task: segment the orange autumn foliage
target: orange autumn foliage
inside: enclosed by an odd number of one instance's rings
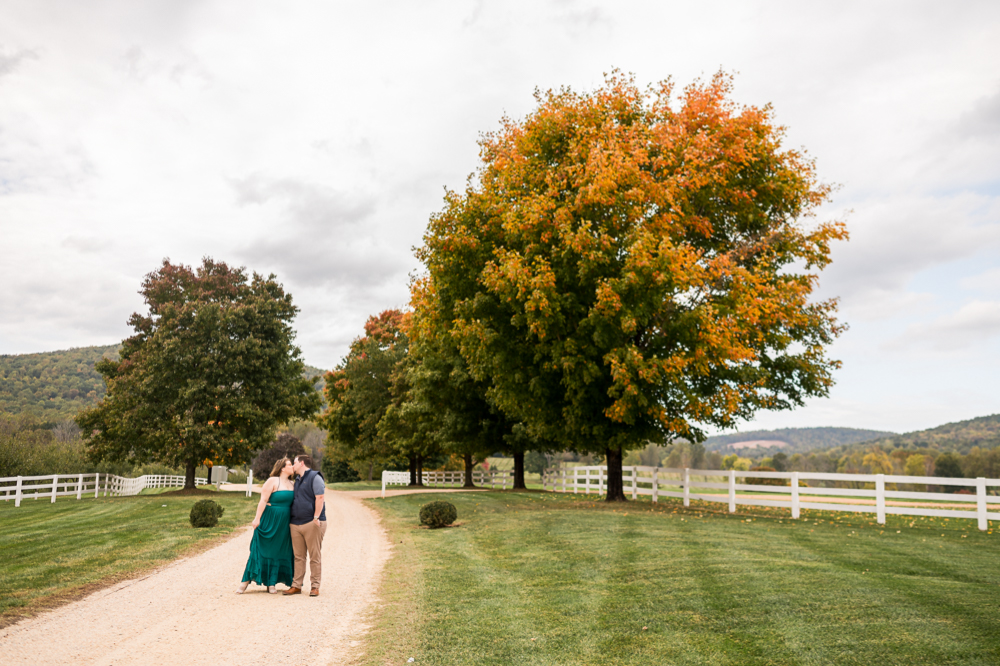
[[[579,93],[566,89],[536,94],[538,107],[522,121],[504,118],[499,129],[481,139],[481,166],[463,193],[448,192],[443,210],[433,217],[418,255],[429,270],[413,289],[414,311],[437,313],[429,319],[445,322],[475,375],[491,380],[490,400],[538,434],[580,450],[613,450],[649,439],[700,438],[705,424],[727,427],[761,409],[786,409],[828,392],[837,362],[826,357],[826,348],[844,327],[835,320],[836,300],[810,301],[820,270],[830,262],[830,243],[848,238],[841,222],[816,223],[811,215],[829,196],[831,188],[818,182],[813,161],[803,153],[782,147],[783,129],[775,124],[770,107],[741,106],[730,100],[732,81],[723,73],[676,94],[669,80],[642,92],[630,77],[614,72],[595,92]]]

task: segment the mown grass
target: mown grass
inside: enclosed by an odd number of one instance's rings
[[[190,509],[202,496],[171,497],[169,493],[122,498],[83,499],[61,498],[53,505],[46,500],[26,500],[16,509],[13,502],[0,502],[0,627],[80,597],[94,590],[137,575],[212,544],[251,521],[259,498],[246,499],[241,493],[220,493],[211,496],[226,509],[216,528],[196,529],[189,524]]]
[[[374,480],[372,481],[340,482],[341,483],[326,483],[326,488],[341,491],[360,491],[381,490],[381,480]],[[397,488],[397,486],[390,486],[390,488]]]
[[[615,508],[579,497],[540,492],[449,494],[446,498],[414,495],[371,501],[383,514],[396,550],[383,582],[383,600],[367,642],[365,664],[399,664],[414,656],[416,664],[589,664],[1000,664],[1000,533],[979,533],[973,521],[890,517],[884,527],[865,515],[803,511],[803,520],[791,521],[785,511],[741,506],[746,512],[730,516],[722,505],[695,502],[685,510],[678,501],[632,502]],[[419,507],[431,499],[445,499],[457,505],[461,527],[436,530],[416,529]]]

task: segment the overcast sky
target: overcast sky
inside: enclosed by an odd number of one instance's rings
[[[841,317],[852,327],[831,350],[844,364],[831,397],[792,412],[766,413],[740,429],[832,425],[904,432],[1000,411],[1000,2],[984,2],[540,2],[200,2],[0,1],[0,355],[115,343],[128,335],[127,317],[142,307],[138,284],[163,259],[197,265],[203,255],[278,276],[302,310],[295,324],[307,363],[329,369],[337,363],[369,314],[408,303],[407,275],[419,269],[410,249],[419,243],[429,215],[441,208],[443,187],[460,188],[478,163],[478,133],[496,128],[503,113],[520,118],[532,109],[534,88],[594,88],[612,67],[633,73],[642,85],[671,77],[680,87],[721,69],[736,74],[736,99],[752,105],[771,103],[792,147],[803,147],[816,158],[822,180],[841,186],[822,218],[846,216],[852,239],[834,250],[834,262],[822,277],[821,296],[841,296]]]

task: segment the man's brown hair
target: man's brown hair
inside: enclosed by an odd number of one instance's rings
[[[300,461],[304,463],[309,469],[313,469],[313,462],[311,456],[302,454],[295,456],[295,461]]]

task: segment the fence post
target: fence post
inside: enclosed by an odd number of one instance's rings
[[[978,477],[976,481],[977,507],[978,528],[983,531],[988,529],[985,477]]]
[[[94,494],[95,499],[98,498],[99,494],[100,477],[100,473],[95,473],[95,496]]]
[[[634,501],[637,497],[637,467],[633,465],[631,469],[632,475],[632,498]]]
[[[251,497],[252,493],[252,488],[253,472],[251,467],[248,472],[246,493],[246,497]],[[383,487],[384,490],[384,484]]]
[[[51,498],[51,503],[55,503],[56,499],[56,495],[58,479],[58,475],[53,475],[52,489]]]
[[[15,492],[15,507],[19,507],[21,503],[22,493],[22,477],[18,476],[16,481]]]
[[[78,478],[77,495],[78,500],[82,499],[83,479],[84,475],[81,473]]]
[[[798,472],[792,472],[791,479],[791,517],[794,519],[799,519],[800,515],[800,505],[798,479]]]
[[[884,474],[876,474],[876,498],[877,520],[878,523],[884,525],[886,521],[885,514],[885,497]]]
[[[658,503],[658,467],[654,467],[652,478],[652,503]]]
[[[729,470],[729,513],[735,513],[736,507],[735,470]]]
[[[685,507],[690,507],[690,496],[689,487],[690,479],[689,468],[685,468],[683,475],[683,503]]]
[[[607,475],[607,467],[598,467],[598,479],[599,483],[598,494],[604,494],[605,490],[605,483]]]

